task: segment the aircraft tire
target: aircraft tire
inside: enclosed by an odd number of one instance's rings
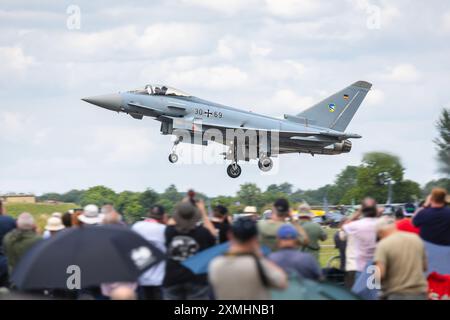
[[[242,171],[241,167],[237,164],[230,164],[227,168],[227,172],[228,176],[232,178],[236,178],[240,176],[242,172]]]
[[[174,153],[170,154],[168,158],[169,160],[169,162],[174,163],[176,163],[178,160],[178,155]]]
[[[263,157],[265,158],[260,158],[258,162],[258,167],[259,167],[261,171],[266,172],[270,171],[273,167],[273,161],[272,159],[268,157]]]

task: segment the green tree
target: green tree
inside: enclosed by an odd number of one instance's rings
[[[61,194],[52,192],[50,193],[46,193],[36,198],[40,201],[50,201],[48,200],[55,201],[62,201],[61,198],[62,198]]]
[[[74,189],[67,192],[62,195],[61,196],[61,201],[69,203],[75,203],[79,204],[85,192],[84,190],[78,190]]]
[[[377,152],[372,152],[364,155],[361,165],[356,170],[356,185],[355,185],[346,191],[340,201],[341,204],[350,204],[352,201],[359,202],[366,196],[371,196],[381,203],[385,203],[388,195],[388,188],[382,178],[383,174],[391,178],[393,183],[398,184],[402,182],[404,169],[398,157],[387,153]],[[349,187],[353,183],[350,179],[346,179],[349,183]],[[351,178],[352,173],[350,168],[349,175]],[[394,200],[395,196],[395,185],[394,188]]]
[[[257,207],[259,211],[260,207],[264,205],[263,201],[262,200],[262,194],[260,189],[256,184],[252,183],[241,184],[240,189],[237,193],[237,198],[239,202],[243,205],[248,206],[257,206]]]
[[[139,220],[145,215],[145,211],[144,207],[140,203],[141,198],[141,194],[137,192],[123,191],[118,195],[114,204],[116,209],[117,210],[122,213],[126,220],[126,221],[131,223]]]
[[[171,184],[160,196],[160,198],[169,200],[173,202],[174,204],[180,201],[181,201],[183,196],[179,193],[175,185],[173,184]]]
[[[422,192],[419,184],[413,181],[409,180],[404,180],[397,183],[393,186],[393,201],[394,203],[398,203],[414,201],[420,199],[421,195]]]
[[[426,183],[422,191],[422,195],[424,198],[429,194],[430,194],[432,189],[436,187],[440,187],[446,189],[449,193],[450,191],[450,179],[446,178],[441,178],[441,179],[429,181],[430,182]]]
[[[336,204],[343,204],[342,199],[347,192],[353,188],[355,188],[357,184],[358,168],[357,166],[348,166],[341,171],[336,178],[334,185],[328,189],[328,197],[329,203]]]
[[[139,201],[140,205],[144,208],[145,211],[148,211],[151,207],[157,203],[159,199],[159,195],[157,192],[150,188],[149,188],[140,194]]]
[[[172,213],[175,206],[178,202],[182,200],[183,196],[177,189],[175,185],[171,184],[162,194],[159,195],[159,199],[156,204],[163,206],[168,213],[170,214]]]
[[[115,192],[111,189],[104,186],[96,186],[88,189],[82,196],[80,202],[81,205],[84,206],[88,204],[96,204],[97,206],[101,206],[105,204],[111,204],[115,202],[117,196]]]
[[[439,164],[439,171],[445,175],[445,176],[450,177],[450,109],[446,109],[444,108],[440,117],[436,125],[439,133],[439,137],[434,140],[435,145],[436,143],[438,153],[437,157]]]

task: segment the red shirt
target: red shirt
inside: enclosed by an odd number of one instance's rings
[[[420,229],[414,226],[411,219],[409,218],[404,218],[402,219],[397,221],[396,224],[397,229],[401,231],[409,232],[417,234],[419,234],[420,230]]]

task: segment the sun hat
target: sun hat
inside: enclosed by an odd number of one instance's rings
[[[59,231],[65,228],[65,227],[62,222],[61,218],[56,217],[52,216],[47,221],[47,223],[45,227],[45,230],[52,231]]]
[[[62,213],[58,212],[53,212],[51,216],[53,217],[62,218]]]
[[[306,217],[310,218],[314,217],[314,215],[311,211],[311,207],[307,203],[303,203],[299,205],[298,210],[298,217]]]
[[[189,202],[180,202],[176,207],[174,211],[173,218],[176,223],[175,227],[178,231],[183,232],[187,232],[195,228],[201,217],[199,211],[196,206],[194,206]]]
[[[257,214],[257,208],[254,206],[246,206],[244,209],[243,213],[252,214]]]
[[[93,204],[91,204],[84,207],[83,213],[78,216],[78,218],[82,223],[87,224],[98,224],[102,222],[102,218],[99,214],[99,210],[97,206]]]

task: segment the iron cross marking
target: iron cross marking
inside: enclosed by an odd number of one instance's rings
[[[207,115],[208,119],[213,113],[209,111],[209,108],[205,113]]]

